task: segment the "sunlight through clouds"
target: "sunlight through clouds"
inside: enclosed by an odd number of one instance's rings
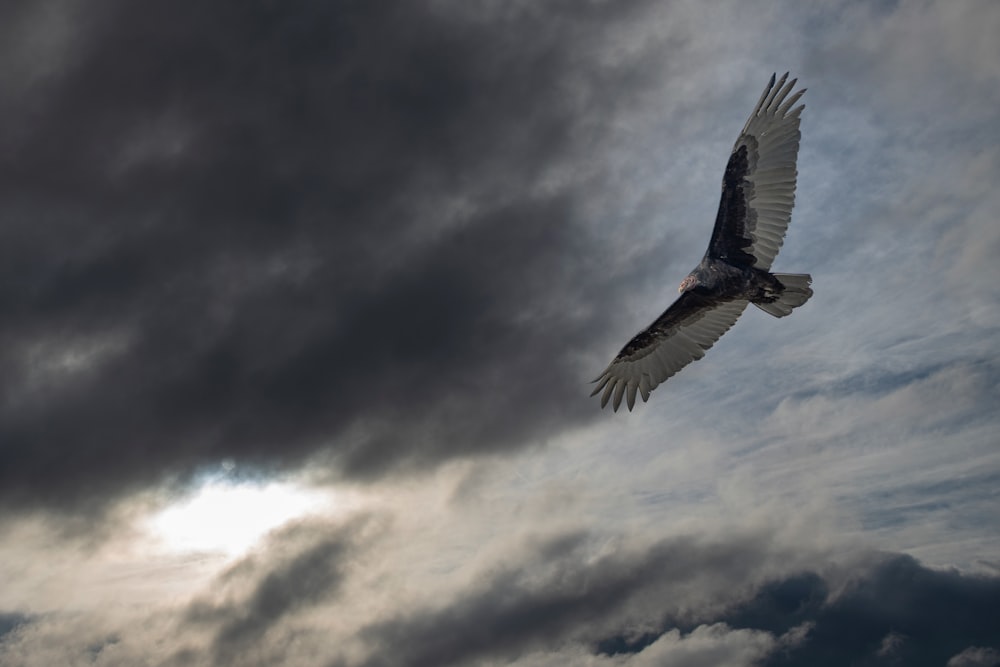
[[[250,483],[236,483],[214,480],[205,484],[193,495],[160,511],[148,520],[147,529],[163,549],[176,552],[220,552],[232,557],[246,552],[268,532],[292,520],[315,514],[332,512],[337,509],[331,492],[304,488],[288,482]]]

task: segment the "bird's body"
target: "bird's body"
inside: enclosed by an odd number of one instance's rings
[[[765,298],[765,294],[776,290],[775,280],[769,272],[751,267],[734,265],[724,260],[718,260],[705,257],[689,275],[693,279],[689,289],[701,294],[710,294],[718,299],[735,298],[745,298],[752,301]]]
[[[690,362],[700,358],[736,320],[750,302],[775,317],[784,317],[812,296],[811,275],[770,273],[770,267],[783,241],[794,202],[800,115],[805,106],[791,108],[806,90],[788,96],[796,81],[786,83],[787,72],[776,85],[773,76],[733,147],[723,179],[720,206],[708,249],[698,266],[680,283],[681,296],[652,324],[629,341],[604,372],[595,380],[598,384],[592,395],[602,392],[602,408],[610,401],[616,411],[624,396],[631,411],[638,393],[647,401],[651,391]]]
[[[706,257],[689,275],[685,280],[689,285],[679,291],[689,291],[721,301],[726,300],[743,299],[769,312],[772,304],[779,303],[791,286],[788,280],[783,282],[779,276],[786,277],[807,274],[773,274],[768,271],[750,266],[734,265],[728,261]]]

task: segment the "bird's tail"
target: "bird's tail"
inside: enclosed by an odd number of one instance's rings
[[[813,292],[810,286],[812,279],[810,274],[790,274],[776,273],[772,275],[781,283],[784,288],[776,300],[768,303],[755,301],[755,305],[771,315],[779,318],[789,315],[793,309],[804,304],[812,296]]]

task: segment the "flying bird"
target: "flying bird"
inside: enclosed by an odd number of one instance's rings
[[[699,358],[733,325],[750,302],[778,319],[789,314],[813,295],[810,274],[770,273],[770,268],[780,248],[791,217],[797,176],[796,162],[800,138],[800,117],[805,105],[792,108],[805,92],[804,88],[790,95],[798,79],[787,80],[787,73],[776,83],[773,75],[735,143],[723,176],[721,201],[708,249],[700,263],[679,285],[680,297],[653,323],[630,340],[598,378],[592,396],[601,393],[602,409],[610,401],[617,412],[624,396],[631,411],[638,392],[646,402],[651,391],[690,363]]]

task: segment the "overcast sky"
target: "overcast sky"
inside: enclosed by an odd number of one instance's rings
[[[477,1],[15,0],[0,8],[0,665],[556,667],[925,665],[983,667],[1000,664],[1000,341],[1000,3],[964,1]],[[658,317],[707,246],[728,151],[772,72],[788,70],[805,88],[796,208],[775,271],[812,273],[814,298],[782,321],[751,308],[705,357],[663,385],[633,412],[601,410],[588,384],[632,335]]]

